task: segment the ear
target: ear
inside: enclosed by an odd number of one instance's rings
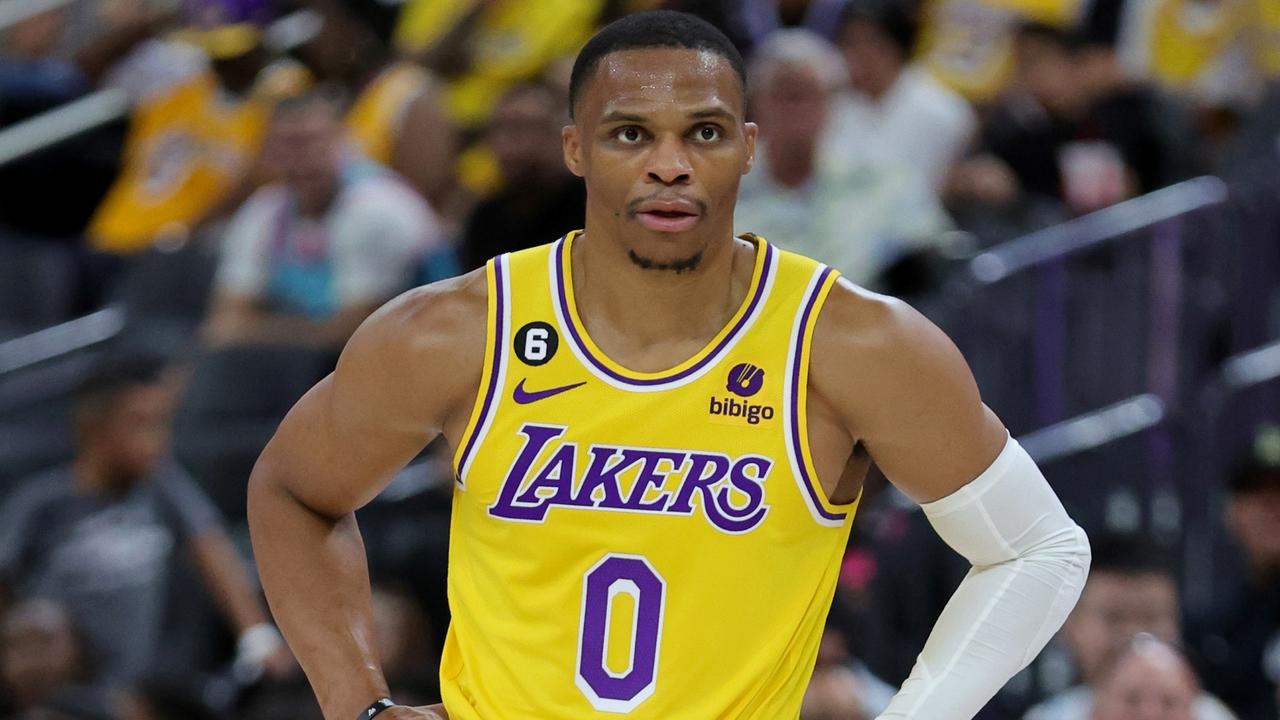
[[[746,159],[742,173],[744,175],[748,174],[753,167],[756,149],[756,143],[758,135],[758,127],[756,123],[747,121],[744,125],[744,137],[747,147]]]
[[[579,177],[584,177],[582,150],[582,144],[579,129],[576,125],[567,125],[562,128],[562,145],[564,161],[568,169],[575,175]]]

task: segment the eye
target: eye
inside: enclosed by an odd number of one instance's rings
[[[614,131],[614,137],[624,144],[635,144],[643,140],[644,136],[643,130],[636,126],[625,126]]]
[[[703,142],[714,142],[722,138],[723,134],[721,128],[715,125],[703,125],[695,130],[695,138]]]

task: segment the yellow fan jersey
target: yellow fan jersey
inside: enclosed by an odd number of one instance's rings
[[[442,107],[447,117],[461,127],[481,126],[501,96],[517,82],[536,76],[553,60],[577,52],[594,31],[605,3],[601,0],[488,0],[481,11],[471,35],[471,65],[466,73],[452,80],[446,88]],[[433,46],[451,31],[459,21],[480,4],[479,0],[407,0],[399,19],[394,38],[397,48],[408,54],[417,54]]]
[[[169,230],[186,231],[220,201],[245,172],[261,145],[272,108],[278,99],[301,91],[311,82],[309,76],[298,66],[279,62],[263,70],[251,95],[243,100],[229,97],[219,89],[217,78],[211,71],[200,73],[172,89],[142,102],[134,111],[127,139],[122,170],[90,222],[88,234],[95,249],[123,255],[144,250],[160,235]]]
[[[746,235],[756,251],[753,279],[740,307],[722,331],[692,358],[664,372],[632,372],[608,358],[587,334],[577,309],[569,257],[576,233],[550,245],[498,257],[487,265],[489,301],[485,368],[472,416],[454,458],[458,481],[454,496],[448,590],[453,617],[441,665],[441,692],[450,717],[458,720],[561,719],[625,716],[637,718],[795,718],[812,670],[856,504],[832,505],[818,482],[807,443],[806,394],[810,350],[815,321],[837,277],[833,269]]]
[[[919,51],[921,61],[940,81],[975,102],[990,101],[1004,88],[1013,70],[1012,33],[1020,21],[1031,20],[1061,27],[1069,26],[1080,16],[1083,0],[930,0],[926,7]]]

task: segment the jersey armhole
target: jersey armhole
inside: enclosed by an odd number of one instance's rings
[[[861,496],[847,503],[837,504],[830,501],[819,480],[813,460],[809,439],[807,416],[808,386],[813,335],[819,314],[839,276],[838,272],[826,265],[819,265],[814,271],[798,307],[789,343],[783,414],[788,457],[803,497],[815,521],[826,526],[839,527],[847,523]]]
[[[478,447],[482,442],[494,416],[505,381],[505,353],[510,321],[510,285],[507,255],[501,255],[486,263],[487,304],[486,341],[482,373],[477,393],[469,419],[453,459],[455,479],[461,487],[465,488],[466,475]]]

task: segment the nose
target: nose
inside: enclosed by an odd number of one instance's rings
[[[691,179],[692,169],[685,147],[681,138],[667,136],[656,142],[650,154],[647,173],[650,180],[668,186],[686,184]]]

